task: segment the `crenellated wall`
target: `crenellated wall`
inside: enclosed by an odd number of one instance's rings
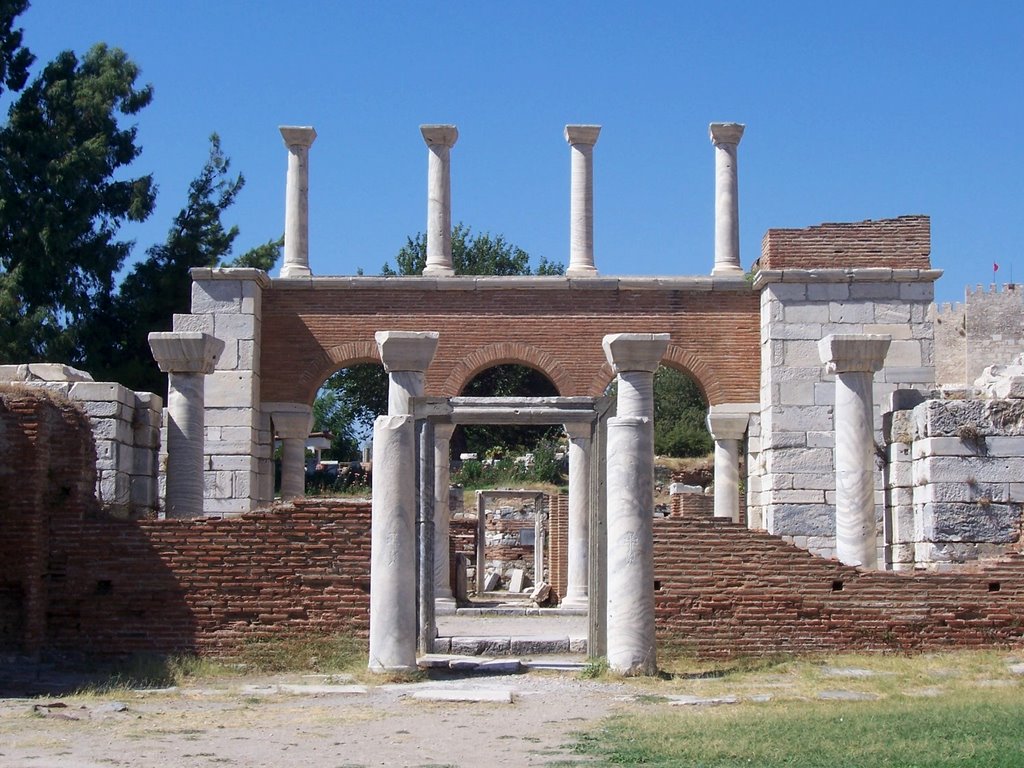
[[[1009,363],[1016,355],[1024,352],[1024,286],[1012,283],[1000,285],[967,287],[963,303],[932,305],[931,313],[935,329],[936,359],[936,381],[941,384],[971,384],[988,365]]]

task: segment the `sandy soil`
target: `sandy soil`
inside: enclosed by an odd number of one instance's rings
[[[208,685],[155,692],[124,691],[105,696],[73,696],[0,699],[0,764],[9,768],[131,766],[140,768],[208,766],[354,768],[358,766],[543,766],[555,761],[573,761],[571,732],[593,725],[601,718],[634,707],[632,691],[624,684],[582,680],[574,673],[533,672],[514,676],[456,678],[404,684],[368,685],[353,693],[351,681],[319,677],[288,676],[212,682]],[[468,692],[477,696],[511,694],[512,703],[427,701],[413,697],[439,691]],[[277,687],[284,683],[295,687],[285,691]],[[59,701],[67,707],[45,706]]]

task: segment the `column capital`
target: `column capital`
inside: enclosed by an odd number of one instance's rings
[[[588,422],[573,422],[562,425],[568,437],[572,440],[591,439],[593,434],[593,426]]]
[[[598,137],[602,126],[598,125],[566,125],[564,131],[565,138],[570,145],[575,145],[579,144],[592,146],[597,143]]]
[[[273,422],[274,430],[278,438],[284,439],[295,438],[306,439],[311,431],[313,422],[313,412],[311,406],[300,403],[276,402],[262,403],[263,412],[269,414]]]
[[[420,126],[421,133],[427,145],[431,147],[436,146],[440,146],[451,148],[456,142],[459,136],[457,126],[450,124],[426,124]]]
[[[451,423],[438,423],[434,422],[434,439],[436,444],[439,441],[450,441],[451,438],[456,425]]]
[[[437,347],[439,336],[438,332],[382,331],[377,331],[374,336],[385,369],[388,373],[403,371],[425,372],[432,361]]]
[[[709,135],[712,143],[716,145],[723,144],[729,144],[738,145],[743,135],[745,128],[745,124],[733,123],[711,123],[709,126]]]
[[[162,373],[189,373],[208,374],[212,372],[224,348],[224,342],[204,332],[152,332],[147,336],[152,353]]]
[[[298,146],[308,148],[313,144],[317,136],[315,129],[311,126],[278,126],[286,147]]]
[[[603,338],[602,343],[607,361],[611,364],[616,374],[632,371],[644,371],[652,373],[656,371],[667,349],[670,338],[668,333],[653,334],[649,333],[620,333],[607,335]]]
[[[715,412],[712,408],[706,416],[706,425],[713,439],[718,440],[732,439],[741,440],[748,426],[749,418],[748,413],[726,412]]]
[[[863,372],[876,372],[882,368],[891,342],[891,336],[870,334],[832,334],[818,341],[819,357],[826,367],[826,373]]]

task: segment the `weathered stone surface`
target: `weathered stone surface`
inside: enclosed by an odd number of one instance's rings
[[[778,535],[835,536],[835,517],[833,507],[824,505],[804,504],[778,504],[773,506],[773,525],[772,532]]]
[[[979,503],[930,503],[923,505],[919,512],[922,528],[922,539],[935,542],[980,542],[1007,543],[1019,540],[1021,528],[1021,504]]]

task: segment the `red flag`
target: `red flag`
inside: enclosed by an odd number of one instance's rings
[[[999,266],[998,264],[994,262],[993,265],[993,272],[997,272],[999,268]]]

